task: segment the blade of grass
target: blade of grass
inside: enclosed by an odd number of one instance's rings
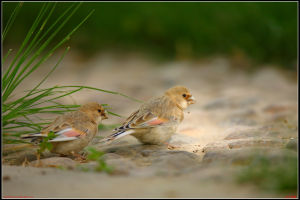
[[[21,82],[34,71],[38,67],[51,56],[54,51],[69,39],[72,34],[85,22],[94,11],[93,9],[92,13],[91,11],[88,16],[68,34],[64,38],[64,39],[57,44],[54,48],[49,51],[47,55],[46,55],[29,71],[19,80],[14,84],[15,87],[19,85],[20,83]],[[75,9],[73,11],[72,15],[69,16],[72,16],[79,7],[81,5],[77,5],[79,6]],[[19,77],[24,73],[20,73],[18,77]],[[63,26],[65,22],[66,24],[66,21],[64,21]]]
[[[56,21],[51,24],[51,25],[45,32],[41,37],[36,43],[36,45],[32,48],[34,48],[40,44],[40,43],[56,25],[74,6],[74,4],[72,5],[63,12],[56,20]]]
[[[2,65],[3,65],[9,55],[12,51],[12,49],[9,49],[8,51],[2,60]]]
[[[41,127],[42,126],[40,126],[32,121],[32,120],[25,115],[23,115],[24,118],[32,124],[37,127],[35,130],[40,131]]]
[[[9,30],[12,24],[14,23],[15,19],[19,12],[21,7],[22,7],[23,3],[24,2],[19,2],[19,3],[14,10],[12,14],[11,14],[9,19],[3,31],[2,36],[2,40],[3,42],[5,38],[7,33]]]
[[[40,44],[40,43],[45,37],[55,26],[69,11],[73,8],[74,4],[72,5],[64,11],[65,12],[61,14],[57,19],[46,31],[39,39],[31,49],[31,50],[28,54]],[[44,25],[40,28],[43,29],[43,26],[47,23],[45,22],[44,21]],[[51,15],[50,13],[49,15]],[[54,7],[53,8],[54,10]]]
[[[117,114],[110,111],[108,111],[109,114],[123,118],[125,118],[125,117]]]
[[[53,72],[58,66],[61,62],[65,56],[66,54],[70,49],[70,47],[67,47],[65,51],[56,64],[47,75],[43,78],[41,82],[36,85],[29,93],[30,94],[34,91],[39,87],[40,87],[40,86]]]
[[[9,110],[14,108],[17,104],[22,103],[24,101],[26,101],[26,97],[27,98],[46,91],[50,89],[51,88],[46,88],[48,89],[36,89],[34,93],[33,91],[32,93],[28,95],[28,94],[14,101],[8,103],[2,104],[4,105],[3,108],[2,112],[4,113]],[[56,88],[57,90],[57,86],[54,86],[52,91],[52,95],[54,95],[56,93],[66,93],[66,91],[55,91]],[[27,90],[27,92],[30,91],[32,90]]]
[[[4,92],[4,90],[6,90],[8,86],[8,85],[12,80],[14,77],[13,73],[14,75],[18,69],[19,70],[18,68],[14,68],[13,67],[15,63],[18,59],[23,50],[24,47],[26,46],[34,31],[37,27],[45,8],[45,4],[44,3],[37,17],[33,23],[33,24],[29,30],[17,53],[9,67],[5,74],[3,78],[2,85],[2,95]],[[13,69],[13,72],[11,73],[9,72]]]
[[[29,55],[32,51],[34,49],[38,46],[41,41],[55,26],[62,18],[73,6],[73,5],[68,8],[59,18],[55,21],[45,33],[41,36],[37,42],[35,41],[39,38],[38,37],[44,28],[48,20],[52,14],[55,8],[56,4],[57,3],[55,3],[48,15],[46,19],[43,22],[38,32],[33,39],[23,55],[18,63],[16,68],[20,68],[20,67],[25,61]],[[24,66],[23,71],[22,70],[19,74],[25,73],[23,72],[27,70],[27,67],[25,67]]]
[[[23,128],[25,127],[30,128],[36,131],[39,131],[40,129],[40,127],[38,125],[30,123],[24,122],[15,122],[17,121],[9,123],[12,125],[14,124],[19,126],[12,126],[3,128],[3,130],[7,130],[19,128],[23,127]]]
[[[67,93],[63,95],[61,95],[57,97],[47,100],[41,102],[33,105],[29,107],[31,107],[36,106],[41,104],[44,103],[49,102],[53,100],[59,99],[63,97],[68,96],[71,94],[75,93],[83,89],[84,88],[81,88],[73,90],[72,91]]]
[[[44,62],[52,55],[54,51],[64,43],[74,32],[74,31],[78,29],[80,25],[86,21],[88,17],[92,14],[92,12],[72,31],[60,42],[53,48],[44,56],[40,59],[40,61],[36,64],[24,75],[23,75],[24,73],[34,61],[52,40],[56,34],[60,31],[65,24],[74,14],[78,9],[81,4],[81,3],[73,9],[72,13],[65,19],[55,31],[40,48],[31,59],[14,80],[11,85],[11,87],[7,88],[3,96],[3,100],[5,101],[15,88],[28,76],[34,71]]]
[[[51,26],[47,30],[35,44],[32,48],[31,50],[36,48],[36,45],[37,47],[40,43],[42,39],[43,40],[45,37],[56,25],[70,10],[72,7],[73,9],[74,4],[72,5],[63,12]],[[43,29],[43,25],[41,28]],[[53,8],[54,10],[55,5]],[[45,21],[44,24],[46,23]],[[31,51],[28,53],[29,54]]]
[[[108,90],[105,90],[101,89],[88,86],[60,86],[60,88],[64,88],[68,87],[72,88],[73,87],[81,87],[86,89],[97,90],[95,91],[100,91],[112,94],[119,95],[121,96],[137,102],[142,103],[144,102],[142,101],[137,99],[126,95],[121,93]]]
[[[15,67],[10,77],[14,77],[12,78],[8,80],[11,82],[9,82],[10,84],[13,79],[14,78],[15,80],[15,77],[21,66],[25,61],[31,52],[35,47],[38,43],[36,41],[41,33],[45,25],[52,14],[55,8],[55,5],[57,4],[54,4],[48,15],[44,21],[42,23],[36,34],[33,34],[33,39],[32,37],[31,41],[22,55]],[[51,7],[50,3],[48,4],[44,4],[46,5],[45,9],[40,17],[38,23],[37,21],[37,26],[47,12],[47,10]]]
[[[44,97],[49,96],[49,94],[53,88],[50,88],[41,94],[26,101],[23,101],[21,105],[20,105],[16,108],[11,111],[11,112],[6,115],[3,115],[3,119],[4,121],[10,119],[19,112],[23,109],[35,102]]]

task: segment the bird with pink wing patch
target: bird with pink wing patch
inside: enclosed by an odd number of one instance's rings
[[[57,153],[63,155],[73,155],[78,156],[78,152],[88,145],[89,143],[94,137],[98,131],[98,124],[103,120],[108,118],[107,113],[101,105],[97,103],[93,102],[81,106],[77,111],[70,112],[58,117],[50,124],[46,127],[42,129],[40,133],[28,134],[20,136],[24,139],[31,139],[32,142],[39,142],[51,132],[55,133],[55,138],[48,141],[53,144],[53,148],[51,150],[52,153]]]
[[[112,141],[119,138],[123,137],[127,135],[131,135],[137,138],[141,142],[145,144],[168,144],[166,143],[176,131],[178,126],[182,121],[184,117],[184,110],[190,105],[196,103],[194,98],[188,89],[182,86],[176,86],[169,89],[160,97],[152,98],[147,102],[142,105],[139,109],[131,114],[119,128],[115,129],[113,134],[101,140],[100,142],[105,142]]]

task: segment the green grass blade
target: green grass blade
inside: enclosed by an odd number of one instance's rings
[[[50,95],[52,90],[54,89],[52,88],[50,88],[41,94],[28,100],[22,102],[22,104],[18,106],[19,107],[13,109],[12,111],[5,115],[3,115],[3,119],[4,121],[14,118],[14,117],[19,115],[19,112],[25,108],[31,105],[35,102],[41,99]]]
[[[24,55],[24,58],[21,63],[20,61],[18,65],[19,67],[25,60],[32,51],[32,50],[36,48],[45,37],[55,26],[70,10],[73,6],[73,5],[66,9],[64,13],[57,18],[57,19],[46,31],[38,40],[37,42],[32,42],[32,44],[35,44],[31,47],[33,48],[29,48]],[[52,14],[54,10],[55,6],[55,3],[47,17],[43,23],[41,27],[39,32],[43,30],[45,25],[47,22],[49,18]]]
[[[14,23],[15,19],[19,12],[21,7],[22,7],[23,3],[24,2],[19,2],[19,3],[14,10],[12,14],[11,14],[9,19],[3,31],[2,36],[2,40],[3,42],[5,38],[7,33],[9,30],[12,24]]]
[[[93,10],[78,26],[74,29],[60,42],[52,49],[48,52],[48,54],[41,59],[34,67],[22,77],[19,81],[14,84],[15,87],[19,85],[20,83],[21,82],[34,71],[38,67],[50,57],[55,50],[68,40],[73,33],[86,21],[93,12]],[[74,10],[71,16],[73,15],[76,10],[75,8]],[[21,76],[24,73],[20,73]],[[79,8],[78,6],[77,9]]]
[[[34,34],[32,39],[31,40],[31,41],[27,47],[23,54],[14,68],[18,70],[13,71],[11,77],[15,77],[17,73],[21,66],[25,61],[34,48],[38,45],[38,41],[37,43],[36,41],[41,33],[42,33],[43,29],[53,12],[56,4],[54,4],[54,5],[50,11],[48,15],[44,21],[42,23],[36,34]],[[50,7],[52,5],[48,4],[47,4],[44,11],[40,17],[40,21],[44,15],[45,15],[47,11]],[[13,80],[12,78],[11,80]]]
[[[65,38],[69,38],[71,34],[73,34],[76,29],[87,19],[87,17],[69,34],[58,44],[53,48],[44,56],[40,59],[40,61],[36,64],[24,75],[23,74],[36,59],[52,40],[56,34],[60,31],[65,24],[74,14],[78,9],[81,4],[78,4],[72,12],[60,25],[56,30],[47,40],[40,48],[31,59],[18,75],[14,80],[10,87],[6,90],[3,96],[3,100],[5,101],[15,88],[28,76],[34,71],[44,62],[52,55],[55,50],[59,47],[68,39]],[[89,17],[91,13],[87,16]]]
[[[55,3],[45,20],[43,22],[38,32],[35,36],[34,38],[25,52],[20,60],[17,65],[17,68],[19,68],[24,62],[32,51],[32,50],[36,48],[45,37],[55,26],[62,18],[73,6],[73,5],[71,6],[58,18],[42,36],[38,39],[38,37],[44,28],[48,20],[52,14],[55,8],[56,4],[57,3]],[[18,74],[23,74],[25,70],[26,71],[29,66],[28,67],[24,67],[22,71]],[[38,41],[35,40],[39,39],[38,40]]]
[[[80,88],[73,90],[62,95],[49,99],[33,105],[31,107],[39,105],[43,103],[50,102],[54,100],[56,100],[66,96],[68,96],[79,91],[83,89],[84,88]]]
[[[34,48],[39,45],[41,41],[47,36],[50,31],[52,31],[52,29],[54,29],[56,25],[68,12],[72,9],[74,5],[72,5],[64,11],[51,25],[40,38],[36,43],[36,46],[35,44]]]
[[[112,91],[108,90],[101,89],[87,86],[60,86],[60,88],[64,88],[68,87],[72,88],[73,87],[82,87],[82,88],[94,90],[103,92],[112,94],[119,95],[121,96],[129,99],[140,103],[145,103],[142,101],[137,99],[126,95],[122,93]]]
[[[122,116],[117,114],[110,111],[106,111],[110,114],[118,117],[125,118],[125,116]]]
[[[43,78],[41,82],[36,85],[29,93],[30,94],[34,91],[48,78],[58,66],[61,62],[65,56],[68,51],[69,51],[70,47],[67,47],[65,51],[56,64],[47,75]]]
[[[7,91],[13,83],[18,77],[19,76],[16,76],[21,67],[21,66],[24,62],[26,57],[26,54],[36,39],[36,37],[39,33],[38,31],[38,33],[34,35],[34,33],[37,29],[39,24],[43,17],[46,13],[49,7],[49,4],[45,3],[42,8],[41,11],[36,19],[34,24],[33,24],[32,28],[29,32],[27,36],[28,36],[28,38],[26,37],[20,49],[22,49],[22,50],[19,55],[18,53],[9,68],[8,73],[13,66],[13,71],[8,75],[4,77],[4,87],[5,91]],[[23,53],[23,49],[25,48],[25,44],[23,47],[23,45],[26,40],[26,46],[29,41],[29,38],[31,42],[27,48]],[[19,61],[16,66],[14,66],[16,63],[18,59]],[[23,54],[22,57],[21,55],[21,54]],[[21,56],[21,58],[19,59],[20,56]],[[33,36],[33,39],[31,39],[32,38]]]
[[[2,61],[2,65],[3,65],[9,55],[12,51],[12,49],[9,49],[7,53],[3,58]]]
[[[5,74],[3,78],[2,87],[2,93],[7,90],[8,85],[10,84],[15,77],[16,74],[19,69],[20,68],[14,67],[13,67],[16,62],[23,51],[24,48],[27,44],[32,36],[38,25],[41,19],[41,17],[45,11],[45,4],[44,3],[38,15],[33,24],[29,30],[23,42],[22,43],[20,48],[17,53],[8,69]],[[10,72],[13,68],[13,70],[10,74]]]
[[[41,42],[48,34],[51,30],[55,28],[56,24],[73,8],[74,5],[72,5],[64,11],[56,20],[56,21],[51,24],[50,28],[47,29],[39,39],[38,41],[34,43],[33,47],[31,49],[28,54],[32,52],[31,51],[37,47]],[[41,27],[41,29],[43,29],[46,23],[45,21]],[[50,12],[48,18],[52,13],[52,11]],[[52,9],[53,11],[55,7],[55,4]]]

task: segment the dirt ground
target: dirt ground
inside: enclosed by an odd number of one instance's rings
[[[288,154],[296,154],[298,150],[297,81],[291,75],[267,66],[262,66],[256,71],[247,72],[241,67],[232,67],[232,63],[223,58],[217,58],[195,61],[183,61],[161,62],[136,54],[129,54],[119,55],[108,53],[103,53],[88,60],[83,59],[80,55],[73,52],[68,55],[53,75],[48,80],[44,87],[56,85],[85,85],[119,92],[136,98],[145,101],[154,96],[160,95],[167,89],[176,85],[183,85],[188,87],[198,102],[189,107],[185,113],[185,119],[169,143],[177,147],[171,151],[162,146],[141,145],[133,136],[127,136],[109,145],[98,144],[98,137],[92,141],[91,146],[105,152],[105,161],[114,168],[117,173],[110,175],[91,170],[87,172],[77,169],[78,163],[65,159],[57,160],[60,165],[71,169],[24,167],[15,165],[20,164],[25,155],[19,152],[3,158],[2,176],[3,182],[3,197],[25,196],[37,198],[56,197],[82,198],[86,197],[103,198],[193,198],[219,197],[234,198],[259,197],[281,197],[298,194],[278,193],[261,190],[254,185],[248,184],[240,184],[235,181],[236,173],[244,166],[236,165],[237,160],[246,159],[251,155],[258,152],[271,157],[283,157]],[[70,103],[74,102],[81,104],[91,101],[96,101],[109,104],[112,111],[125,117],[139,107],[140,103],[115,95],[86,90],[75,94],[70,98],[65,98],[63,103]],[[22,91],[36,85],[45,71],[35,73],[31,79],[18,90]],[[112,116],[103,123],[109,125],[123,122],[124,118]],[[112,130],[101,130],[98,136],[105,136],[110,134]],[[92,169],[95,163],[91,162],[82,165]],[[292,143],[296,143],[296,148],[292,149],[286,147]]]

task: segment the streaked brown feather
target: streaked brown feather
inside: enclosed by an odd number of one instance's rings
[[[157,118],[163,122],[166,123],[170,120],[178,120],[181,122],[183,119],[183,111],[176,107],[173,101],[169,98],[165,96],[161,96],[163,97],[154,98],[143,104],[140,108],[140,109],[132,113],[118,129],[115,129],[115,131],[124,130],[129,129],[125,127],[134,128],[145,128],[144,123],[152,119]],[[153,126],[154,127],[160,124],[160,123],[155,124],[155,123],[151,124],[148,124],[148,128],[149,127]]]

